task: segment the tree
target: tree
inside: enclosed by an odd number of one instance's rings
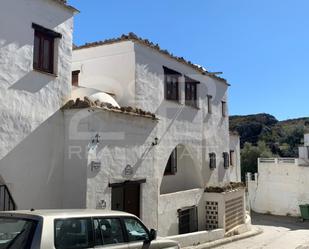
[[[250,172],[251,173],[255,173],[257,172],[258,158],[260,157],[269,158],[273,156],[272,153],[266,143],[262,141],[260,141],[257,146],[254,146],[250,143],[245,143],[244,147],[241,152],[242,181],[245,181],[245,177],[246,173]]]

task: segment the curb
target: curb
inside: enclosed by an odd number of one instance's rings
[[[197,246],[187,247],[187,249],[208,249],[218,247],[218,246],[227,244],[241,240],[255,236],[259,235],[263,233],[263,230],[260,228],[255,228],[251,231],[247,232],[243,234],[230,237],[221,239],[203,244]]]

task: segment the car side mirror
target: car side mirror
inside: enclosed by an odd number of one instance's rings
[[[156,240],[157,236],[157,231],[153,229],[151,229],[150,232],[150,241]]]

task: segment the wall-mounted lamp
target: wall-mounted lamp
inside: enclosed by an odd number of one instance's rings
[[[154,142],[152,142],[152,146],[154,146],[158,145],[158,140],[159,140],[156,136],[154,139]]]

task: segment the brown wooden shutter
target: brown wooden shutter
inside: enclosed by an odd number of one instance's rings
[[[172,164],[171,166],[172,174],[176,174],[177,172],[177,149],[176,147],[172,153]]]

